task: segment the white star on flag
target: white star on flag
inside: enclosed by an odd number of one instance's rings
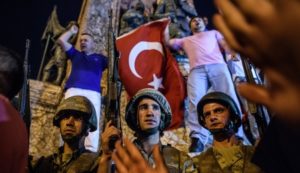
[[[153,74],[153,81],[147,84],[150,86],[151,86],[156,90],[158,90],[160,88],[164,88],[162,84],[162,82],[163,78],[157,78],[156,74]]]

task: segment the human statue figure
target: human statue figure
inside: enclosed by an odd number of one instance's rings
[[[144,3],[140,0],[133,0],[135,1],[131,2],[130,9],[129,9],[122,15],[121,20],[120,35],[124,34],[130,31],[147,22],[147,19],[144,14],[145,7]]]
[[[69,29],[73,25],[77,23],[75,21],[71,21],[66,28],[66,29],[61,30],[53,36],[54,42],[55,42],[53,47],[51,50],[53,53],[49,61],[46,65],[43,70],[43,76],[42,81],[46,82],[50,80],[53,67],[56,67],[57,71],[57,73],[55,79],[53,80],[53,84],[60,85],[64,77],[67,60],[67,57],[65,52],[60,45],[57,44],[56,41],[60,35]],[[70,38],[70,42],[73,43],[76,41],[76,36],[72,36],[74,37]]]
[[[187,36],[191,34],[191,31],[189,25],[189,20],[194,17],[197,16],[197,13],[192,3],[191,3],[187,0],[175,0],[174,2],[176,5],[176,11],[175,11],[177,23],[176,21],[177,29],[177,31],[175,35],[174,36],[178,38],[186,37]]]
[[[176,8],[175,4],[173,0],[155,0],[157,1],[153,3],[153,12],[150,17],[152,21],[153,20],[157,20],[158,19],[170,17],[173,22],[176,18],[175,13]]]

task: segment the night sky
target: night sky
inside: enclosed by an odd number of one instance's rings
[[[71,20],[77,20],[80,11],[82,0],[11,0],[7,1],[0,1],[0,20],[1,24],[0,31],[0,44],[4,46],[8,47],[14,50],[22,56],[24,56],[25,48],[25,41],[28,37],[31,41],[31,47],[29,55],[29,59],[31,67],[31,73],[30,77],[35,79],[37,75],[41,61],[44,43],[40,40],[45,27],[49,16],[54,6],[57,5],[58,14],[59,20],[62,26],[66,26],[67,22]],[[213,4],[213,0],[194,0],[197,11],[200,16],[206,16],[211,19],[211,17],[216,10]],[[213,28],[211,20],[210,20],[208,28]]]
[[[53,9],[54,5],[57,5],[57,11],[59,20],[62,26],[66,26],[67,22],[71,20],[77,20],[80,11],[82,0],[10,0],[0,2],[0,19],[1,23],[0,32],[0,44],[4,46],[14,50],[22,56],[24,56],[25,48],[25,42],[26,38],[31,39],[31,46],[29,54],[29,61],[31,68],[31,78],[36,78],[39,68],[41,61],[42,54],[43,50],[44,42],[41,42],[41,37],[48,20],[48,18],[51,13]]]
[[[204,16],[208,17],[209,21],[208,26],[209,29],[212,29],[213,27],[213,25],[211,19],[213,15],[214,14],[218,11],[217,10],[213,2],[213,0],[194,0],[194,2],[197,12],[199,16]]]

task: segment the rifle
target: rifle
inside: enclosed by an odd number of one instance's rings
[[[117,66],[118,62],[116,56],[117,58],[117,53],[115,45],[115,36],[113,31],[112,22],[112,10],[110,10],[109,13],[110,23],[109,21],[108,34],[108,71],[107,75],[108,75],[107,85],[108,87],[107,98],[106,115],[106,120],[107,122],[111,120],[112,120],[112,124],[116,127],[120,129],[120,124],[119,117],[120,111],[119,102],[121,90],[121,85],[119,81],[118,80],[118,71]],[[111,136],[109,144],[110,149],[113,150],[114,146],[115,142],[120,138],[117,136]]]
[[[261,136],[265,131],[267,127],[269,120],[269,115],[267,109],[262,105],[254,103],[252,103],[248,101],[248,107],[249,111],[254,117],[258,126],[258,131],[260,135]],[[250,63],[249,59],[245,58],[241,58],[241,59],[245,73],[247,82],[251,84],[262,84],[258,75],[255,73],[257,78],[257,82],[256,80],[253,73],[254,67],[252,63]]]
[[[26,39],[25,53],[24,62],[24,82],[21,90],[19,93],[19,100],[18,109],[26,125],[28,133],[29,135],[29,132],[31,121],[30,102],[29,91],[29,84],[28,79],[29,73],[28,56],[30,48],[30,40],[28,39]]]

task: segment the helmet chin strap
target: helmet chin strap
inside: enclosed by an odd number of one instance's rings
[[[235,133],[234,130],[234,125],[232,121],[230,121],[225,127],[216,129],[212,129],[208,130],[212,133],[212,135],[216,136],[217,135],[222,135],[229,136]]]
[[[82,140],[83,140],[84,143],[84,141],[85,137],[84,139],[83,135],[69,136],[65,135],[67,136],[62,136],[64,142],[68,144],[70,146],[75,146],[79,145]]]
[[[147,137],[159,132],[159,127],[154,127],[156,128],[152,128],[145,130],[141,130],[139,127],[138,134],[138,135],[143,137]]]

